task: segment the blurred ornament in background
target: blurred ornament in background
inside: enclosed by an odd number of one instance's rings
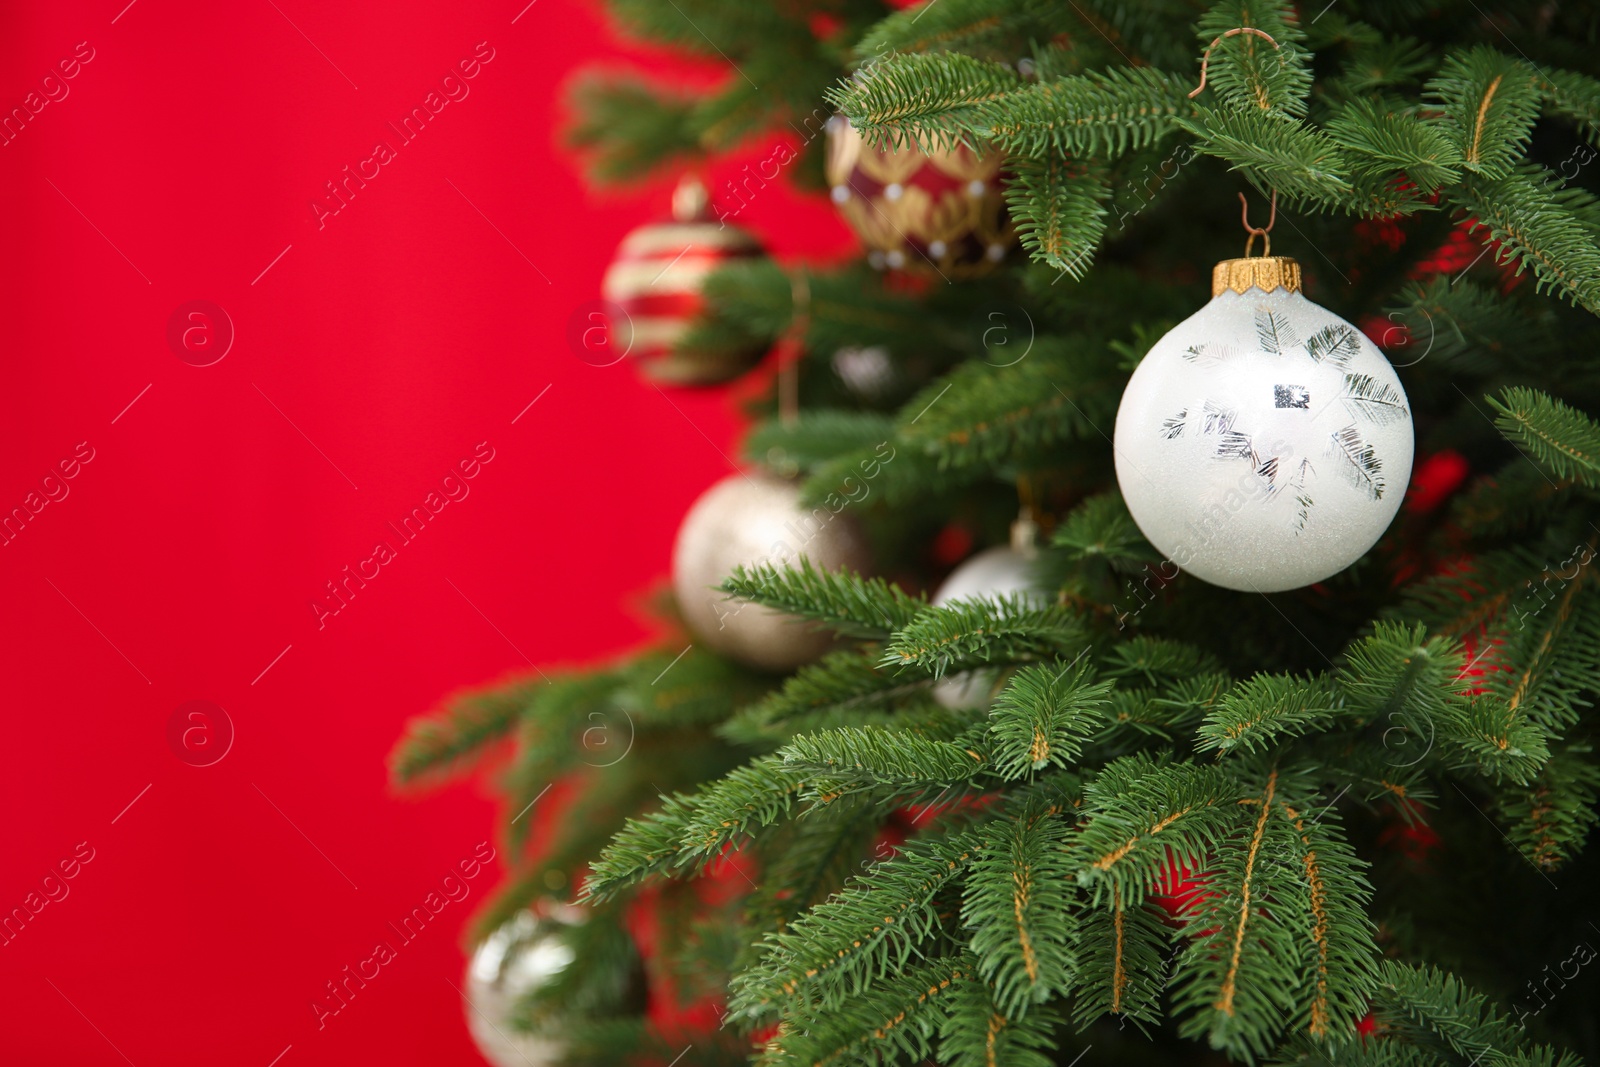
[[[831,367],[853,394],[869,400],[879,398],[886,394],[895,384],[896,372],[889,349],[880,345],[866,346],[844,346],[835,351]]]
[[[1049,595],[1037,587],[1037,527],[1026,513],[1013,524],[1010,544],[991,547],[972,556],[956,567],[939,587],[931,601],[934,607],[949,607],[954,602],[980,598],[1016,597],[1024,608],[1042,607],[1050,602]],[[943,678],[933,687],[933,696],[942,705],[953,710],[980,710],[988,708],[995,693],[998,674],[993,670],[975,670]]]
[[[1302,296],[1299,264],[1286,257],[1246,257],[1216,264],[1211,301],[1160,339],[1136,368],[1121,399],[1114,436],[1116,475],[1129,511],[1148,540],[1181,569],[1217,586],[1248,592],[1274,593],[1319,582],[1348,567],[1371,548],[1393,520],[1410,480],[1414,445],[1411,411],[1398,375],[1379,349],[1353,325]]]
[[[835,643],[831,632],[763,606],[727,597],[715,589],[737,565],[768,563],[781,568],[804,557],[820,570],[846,569],[865,574],[871,564],[866,541],[855,520],[843,507],[837,512],[824,505],[809,510],[800,506],[800,485],[762,473],[734,473],[710,488],[692,505],[679,530],[673,553],[672,581],[680,612],[693,635],[716,651],[751,666],[774,671],[788,671],[818,658]]]
[[[706,187],[692,175],[681,180],[673,196],[673,220],[642,225],[625,236],[602,282],[602,296],[625,313],[628,322],[617,325],[620,342],[650,377],[667,384],[708,385],[729,381],[751,369],[764,356],[767,347],[746,344],[732,350],[675,350],[704,304],[703,287],[707,276],[721,266],[764,255],[763,245],[749,230],[715,219]]]
[[[574,962],[575,951],[549,923],[542,923],[530,912],[522,911],[497,929],[474,951],[465,976],[467,1006],[466,1017],[470,1034],[482,1055],[495,1067],[552,1067],[562,1061],[567,1047],[559,1035],[527,1032],[516,1024],[518,1002],[546,987]]]
[[[872,148],[844,117],[835,115],[827,122],[826,174],[834,204],[867,248],[871,266],[951,279],[981,275],[1004,260],[1016,240],[1001,190],[1002,157],[997,154],[981,156],[964,146],[926,152],[912,146],[897,150]]]

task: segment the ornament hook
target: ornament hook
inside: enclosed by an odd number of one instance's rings
[[[791,427],[799,418],[799,362],[804,352],[804,338],[809,329],[811,299],[809,282],[804,271],[797,269],[791,277],[791,290],[792,306],[791,321],[781,341],[778,362],[778,405],[781,424]]]
[[[1244,254],[1246,258],[1250,258],[1255,238],[1260,235],[1264,241],[1263,256],[1270,256],[1270,232],[1275,225],[1276,215],[1277,192],[1274,188],[1271,195],[1271,205],[1269,219],[1265,227],[1253,227],[1249,220],[1248,200],[1243,192],[1238,193],[1241,204],[1241,218],[1243,226],[1249,235]]]
[[[1204,91],[1207,81],[1209,59],[1212,51],[1223,39],[1241,34],[1248,34],[1261,37],[1272,44],[1274,48],[1280,48],[1278,42],[1269,34],[1257,28],[1245,26],[1241,26],[1228,30],[1214,39],[1208,46],[1203,56],[1200,74],[1200,81],[1198,86],[1188,94],[1188,98],[1192,99]]]

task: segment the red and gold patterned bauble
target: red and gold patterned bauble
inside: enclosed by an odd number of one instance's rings
[[[913,147],[899,150],[872,148],[842,115],[828,121],[826,173],[834,203],[866,246],[872,266],[947,278],[971,277],[988,271],[1005,259],[1015,242],[1015,233],[1000,188],[1001,156],[980,156],[964,146],[926,153]]]
[[[706,276],[723,265],[764,254],[760,242],[748,230],[714,219],[706,188],[691,176],[680,183],[673,197],[673,220],[640,226],[625,237],[603,280],[602,294],[627,320],[612,324],[628,356],[638,360],[649,376],[673,384],[706,385],[727,381],[750,369],[765,353],[764,347],[734,351],[698,352],[675,349],[704,303],[702,289]]]

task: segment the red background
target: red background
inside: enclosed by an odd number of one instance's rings
[[[694,496],[729,468],[737,427],[724,393],[658,392],[624,365],[600,370],[575,358],[563,339],[569,315],[592,298],[619,237],[666,208],[666,184],[622,197],[590,193],[558,143],[559,89],[576,66],[638,51],[618,38],[595,8],[569,0],[346,3],[305,0],[108,0],[38,3],[0,12],[0,111],[8,113],[84,40],[95,55],[0,153],[7,231],[0,299],[7,349],[0,380],[0,513],[9,513],[85,440],[95,456],[0,552],[6,726],[0,913],[19,906],[81,841],[95,856],[0,952],[0,1063],[31,1064],[465,1064],[478,1063],[460,1019],[461,925],[503,870],[498,861],[319,1032],[309,1003],[491,834],[492,801],[478,784],[410,799],[388,788],[384,760],[406,721],[454,690],[539,664],[586,661],[634,645],[644,634],[628,600],[665,575],[674,527]],[[428,528],[320,630],[308,603],[378,540],[484,440],[496,456]],[[495,53],[469,87],[319,231],[308,203],[355,163],[483,40]],[[771,187],[742,214],[784,257],[836,255],[848,242],[825,203]],[[165,340],[173,310],[196,298],[222,306],[237,330],[231,352],[207,368],[180,362]],[[186,765],[167,744],[168,718],[190,699],[221,704],[237,730],[232,750],[212,767]]]

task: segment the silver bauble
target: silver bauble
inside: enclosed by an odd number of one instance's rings
[[[767,475],[734,473],[713,486],[694,503],[680,528],[673,554],[673,586],[680,611],[693,634],[715,651],[752,666],[775,671],[789,671],[820,656],[834,643],[832,634],[796,618],[759,605],[727,597],[715,589],[737,565],[768,563],[781,567],[804,557],[819,569],[866,571],[870,560],[865,539],[852,515],[823,506],[806,510],[799,505],[799,485]]]
[[[574,961],[574,951],[562,938],[559,930],[538,931],[539,924],[531,913],[524,910],[501,926],[475,950],[465,974],[468,1029],[481,1054],[495,1067],[545,1067],[562,1062],[566,1044],[558,1038],[517,1030],[510,1018],[518,1001],[553,980]]]
[[[931,603],[937,607],[949,606],[953,601],[1023,594],[1023,601],[1031,607],[1048,603],[1048,595],[1036,588],[1034,574],[1035,552],[1006,545],[992,547],[974,555],[955,568],[936,592]],[[940,704],[953,710],[986,709],[992,699],[997,673],[992,670],[974,670],[942,679],[933,689],[933,695]]]

